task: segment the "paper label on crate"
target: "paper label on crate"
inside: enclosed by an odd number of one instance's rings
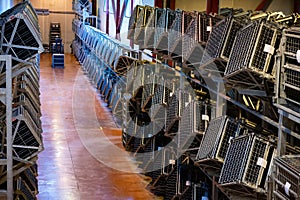
[[[202,120],[209,121],[209,116],[207,115],[202,115]]]
[[[275,50],[276,49],[272,46],[268,44],[265,44],[264,48],[264,52],[268,53],[272,55],[274,54]]]
[[[300,50],[297,50],[296,57],[298,63],[300,63]]]
[[[186,186],[190,186],[191,184],[191,182],[190,181],[186,181]]]
[[[175,160],[169,160],[169,164],[174,165],[175,165]]]
[[[259,157],[257,161],[257,165],[262,167],[265,168],[266,168],[267,164],[267,161],[264,159],[260,157]]]
[[[287,181],[284,187],[285,192],[289,197],[289,191],[291,186],[292,185],[288,182]]]
[[[212,31],[212,27],[211,26],[207,26],[207,31],[210,32]]]

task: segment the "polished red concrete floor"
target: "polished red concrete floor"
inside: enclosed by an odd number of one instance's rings
[[[71,55],[65,55],[65,69],[51,68],[51,57],[48,53],[41,55],[41,78],[40,82],[43,131],[44,150],[39,156],[38,163],[39,177],[38,175],[39,187],[38,199],[43,200],[75,200],[79,199],[86,200],[117,200],[154,199],[156,198],[145,189],[147,183],[144,180],[142,176],[130,172],[129,168],[133,166],[125,151],[117,147],[121,147],[121,132],[116,127],[112,121],[112,116],[98,96],[94,88],[93,88],[84,74],[75,58]],[[127,171],[119,171],[117,168],[126,169]]]

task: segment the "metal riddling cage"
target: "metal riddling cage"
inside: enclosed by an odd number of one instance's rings
[[[139,47],[142,48],[144,47],[146,25],[147,25],[150,18],[155,14],[155,10],[154,8],[149,6],[145,6],[143,10],[142,10],[138,16],[135,29],[134,38],[134,43],[141,46]]]
[[[180,90],[176,90],[171,93],[168,102],[168,104],[166,112],[165,127],[165,131],[167,135],[176,133],[178,131],[178,127],[180,119],[180,118],[182,115],[183,111],[188,103],[191,102],[191,97],[189,93],[185,91]]]
[[[38,24],[38,20],[35,11],[29,2],[25,2],[21,3],[4,12],[0,16],[1,20],[0,20],[2,28],[1,31],[1,48],[3,53],[12,55],[12,66],[19,64],[21,62],[25,62],[34,57],[43,51],[43,47],[41,39],[41,36]]]
[[[182,46],[183,44],[182,53],[184,58],[187,59],[192,50],[198,43],[199,38],[197,37],[199,36],[198,31],[199,31],[198,26],[199,25],[198,22],[199,18],[198,17],[198,12],[190,12],[184,11],[183,14],[183,30],[184,36],[183,34],[183,39]],[[201,56],[200,54],[200,56],[198,55],[200,58]]]
[[[300,198],[300,167],[299,169],[300,163],[300,159],[299,155],[287,155],[282,157],[278,157],[274,159],[274,171],[272,176],[273,190],[273,194],[272,198],[276,200],[279,199],[292,199],[299,200]]]
[[[176,18],[176,12],[175,10],[167,9],[161,9],[163,10],[159,10],[160,14],[160,17],[158,18],[155,32],[154,41],[155,47],[157,51],[169,51],[168,34],[172,26],[172,25]],[[159,16],[158,14],[157,17]]]
[[[242,76],[246,73],[249,77],[248,73],[250,73],[257,77],[271,78],[274,77],[273,65],[275,57],[273,56],[274,52],[278,47],[278,41],[280,33],[276,26],[263,20],[257,20],[252,22],[238,32],[235,41],[233,45],[233,49],[230,55],[229,60],[227,64],[225,72],[225,76],[233,80],[239,80],[244,78],[239,78],[239,76]],[[258,80],[244,80],[250,82],[261,82]],[[257,76],[254,75],[258,74]]]
[[[13,141],[13,148],[14,158],[17,160],[28,160],[34,157],[41,151],[42,143],[41,134],[42,130],[37,126],[26,109],[22,106],[17,107],[19,108],[14,109],[13,114],[17,120],[16,119],[13,123],[13,130],[15,133]]]
[[[193,101],[189,103],[188,104],[183,111],[183,113],[181,119],[179,123],[179,131],[178,142],[179,148],[180,148],[185,150],[189,148],[192,142],[198,133],[199,134],[203,135],[205,125],[205,121],[201,119],[203,109],[202,108],[204,107],[203,102]]]
[[[157,22],[156,19],[156,12],[155,10],[159,8],[153,8],[148,17],[147,23],[145,24],[144,39],[145,37],[143,46],[148,49],[153,49],[154,47],[154,43],[155,27]]]
[[[209,37],[209,35],[211,28],[209,21],[210,17],[206,13],[202,12],[199,12],[198,17],[198,24],[199,22],[198,27],[199,29],[198,34],[199,42],[206,43]]]
[[[175,56],[181,55],[182,53],[182,45],[180,41],[182,40],[182,27],[183,11],[179,9],[178,9],[176,10],[175,11],[175,18],[173,23],[171,26],[170,31],[169,29],[168,42],[169,52],[176,54]],[[178,48],[180,49],[177,49]]]
[[[255,135],[256,134],[250,133],[252,134],[243,135],[235,138],[231,140],[224,162],[220,175],[219,182],[223,188],[238,191],[244,191],[244,193],[250,193],[247,195],[252,195],[256,196],[256,192],[264,191],[267,177],[269,172],[269,167],[274,155],[274,147],[265,139]]]
[[[36,176],[38,175],[35,172],[35,171],[32,166],[30,167],[29,167],[23,171],[20,175],[21,178],[26,182],[30,189],[34,194],[37,194],[38,192],[38,181]]]
[[[130,70],[131,66],[138,62],[138,60],[134,58],[126,56],[120,56],[114,64],[114,70],[117,74],[117,75],[121,76],[125,76],[126,75],[128,70]]]
[[[33,106],[29,99],[22,93],[16,98],[17,100],[13,101],[17,104],[15,105],[21,105],[27,110],[37,127],[40,129],[42,128],[41,124],[41,120],[40,119],[41,115],[40,110],[37,111]]]
[[[199,148],[196,158],[199,162],[212,161],[223,163],[229,146],[229,141],[233,138],[240,135],[244,134],[244,131],[240,127],[238,122],[228,116],[224,116],[211,120],[205,133]]]
[[[280,55],[276,61],[276,67],[278,68],[277,72],[276,87],[275,91],[276,95],[275,102],[288,110],[291,109],[294,111],[299,112],[300,110],[300,99],[298,94],[300,90],[300,63],[297,57],[299,53],[298,52],[300,45],[300,27],[293,27],[283,31],[283,35],[281,40],[280,49]]]
[[[35,195],[32,192],[30,188],[24,180],[23,181],[21,177],[20,176],[17,180],[16,189],[15,193],[16,193],[17,198],[30,199],[36,199]]]
[[[137,5],[134,9],[131,15],[129,20],[128,31],[127,37],[128,39],[133,40],[134,38],[135,31],[137,20],[139,16],[139,14],[143,11],[144,7],[139,5]]]
[[[217,59],[220,58],[226,61],[227,61],[231,52],[237,32],[241,29],[243,25],[243,20],[239,21],[238,17],[231,16],[224,19],[219,22],[213,27],[208,40],[206,44],[206,47],[202,58],[201,63],[204,64],[213,59]]]

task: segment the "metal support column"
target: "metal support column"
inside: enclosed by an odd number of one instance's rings
[[[7,143],[6,148],[7,153],[6,157],[7,173],[7,200],[13,200],[13,195],[14,191],[13,186],[13,165],[12,144],[12,62],[11,55],[0,55],[0,61],[5,62],[6,72],[6,82],[5,95],[6,115],[6,139]]]
[[[282,131],[283,123],[283,114],[279,113],[279,117],[278,130],[278,139],[277,150],[278,156],[282,156],[285,155],[286,147],[286,134]]]

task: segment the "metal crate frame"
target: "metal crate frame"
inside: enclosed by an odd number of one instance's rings
[[[220,186],[229,191],[238,191],[245,194],[247,196],[255,196],[259,193],[263,193],[266,191],[260,186],[265,187],[265,180],[263,176],[267,176],[268,174],[271,161],[274,155],[273,147],[268,141],[263,138],[259,137],[252,133],[253,134],[249,134],[237,137],[231,140],[229,148],[227,152],[221,172],[219,180]]]
[[[37,16],[34,9],[28,1],[21,3],[4,12],[0,16],[1,18],[0,23],[2,27],[1,32],[1,40],[2,42],[0,46],[2,50],[5,54],[11,54],[13,59],[12,64],[13,66],[22,63],[26,62],[30,59],[43,52],[43,48],[40,31],[39,29]]]
[[[273,188],[273,199],[292,199],[299,200],[300,198],[300,180],[299,159],[299,155],[287,155],[282,157],[278,157],[274,159],[274,167],[272,178]]]
[[[299,98],[297,94],[300,90],[300,64],[296,58],[298,47],[300,48],[300,27],[293,27],[285,30],[284,29],[279,50],[279,54],[277,58],[276,57],[276,62],[275,66],[278,70],[277,71],[276,81],[275,94],[276,94],[274,99],[276,104],[274,105],[280,105],[280,108],[290,113],[290,110],[295,111],[292,113],[296,113],[300,112],[300,102]],[[300,117],[300,114],[297,116]]]
[[[214,175],[219,175],[226,155],[229,145],[230,140],[235,137],[243,134],[244,132],[242,131],[239,123],[233,119],[227,116],[221,116],[223,117],[216,118],[211,121],[208,127],[200,144],[196,158],[198,164],[202,168],[209,174]],[[232,129],[232,131],[228,132],[228,129]]]
[[[237,35],[235,41],[233,45],[233,50],[229,58],[224,75],[226,79],[230,84],[237,85],[241,87],[254,88],[258,88],[262,90],[265,90],[263,79],[267,79],[267,81],[273,81],[275,76],[273,68],[270,64],[272,59],[276,59],[272,53],[264,52],[264,48],[260,43],[266,40],[270,40],[270,44],[264,43],[263,45],[268,45],[276,49],[280,33],[276,25],[270,23],[263,20],[256,20],[251,23],[242,29],[240,31]],[[262,33],[265,31],[269,31],[270,35],[267,37]],[[265,63],[261,66],[255,66],[256,64],[263,62]],[[250,31],[251,36],[248,33],[248,28]],[[240,50],[240,46],[242,46],[243,50]],[[243,34],[247,34],[249,35],[244,36]],[[260,61],[257,59],[261,59]]]

